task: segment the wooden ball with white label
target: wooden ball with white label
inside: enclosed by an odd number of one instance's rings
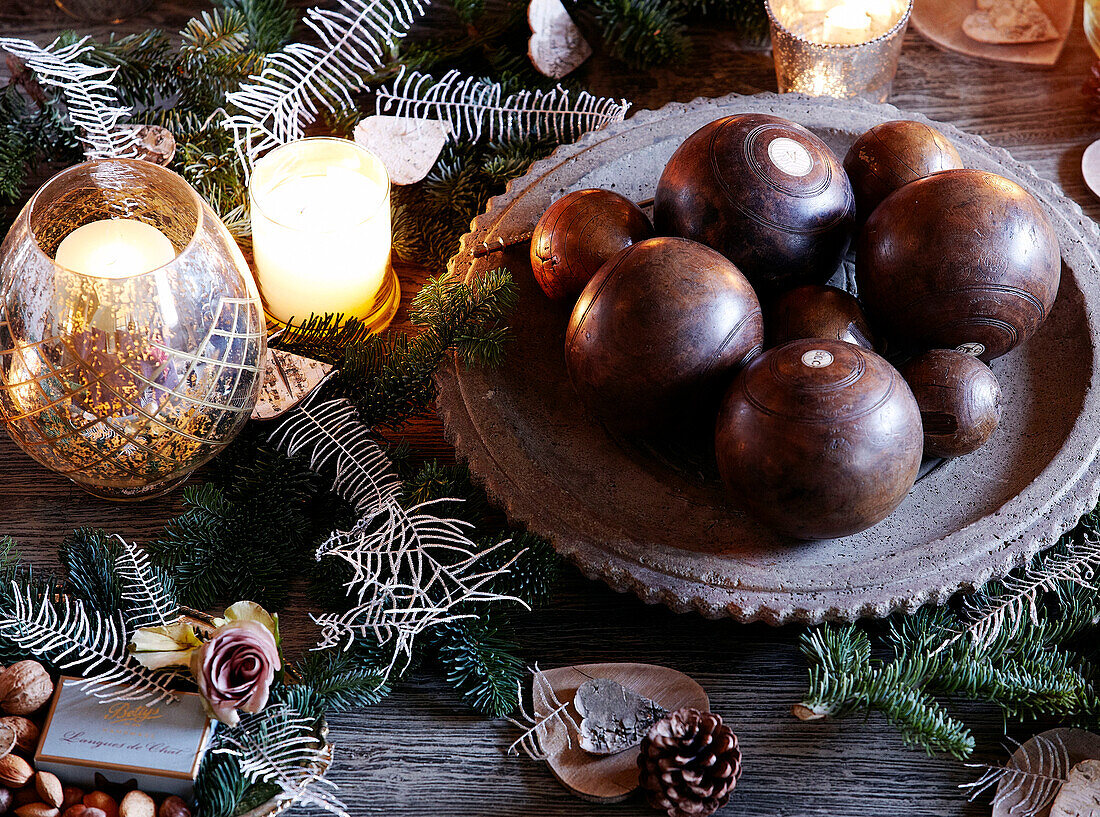
[[[783,535],[801,539],[828,539],[853,534],[880,522],[900,504],[915,481],[922,458],[923,438],[919,407],[904,379],[887,361],[872,351],[838,340],[802,339],[772,349],[754,359],[739,375],[725,396],[717,424],[716,451],[719,469],[733,501],[762,524]]]
[[[822,140],[799,124],[764,114],[741,114],[718,119],[692,134],[674,153],[663,172],[656,190],[654,216],[658,234],[679,236],[704,243],[731,259],[762,294],[802,283],[823,283],[836,271],[849,244],[855,217],[854,194],[839,160]]]
[[[923,425],[926,454],[939,457],[956,457],[975,451],[988,441],[999,424],[1002,407],[1002,393],[996,377],[988,367],[974,356],[960,350],[932,350],[909,361],[901,367],[901,372],[912,390],[919,406]]]

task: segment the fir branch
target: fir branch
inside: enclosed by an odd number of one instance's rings
[[[515,655],[516,645],[503,637],[496,628],[481,619],[470,618],[451,622],[434,628],[432,635],[432,647],[438,659],[446,669],[446,680],[466,698],[476,709],[495,717],[503,717],[514,711],[518,704],[519,681],[523,674],[523,662]]]
[[[231,754],[210,751],[205,754],[195,784],[195,817],[233,817],[240,812],[238,807],[244,797],[248,783],[241,771],[236,757]]]
[[[13,582],[13,603],[0,608],[0,637],[13,645],[42,657],[61,669],[79,672],[83,677],[80,686],[104,701],[140,701],[150,704],[172,700],[177,698],[167,685],[174,674],[151,672],[139,664],[128,651],[127,630],[119,617],[101,613],[80,599],[63,596],[57,599],[41,596]]]
[[[279,145],[302,138],[305,127],[325,109],[332,111],[354,107],[353,95],[365,87],[365,79],[381,67],[397,40],[404,36],[414,21],[424,13],[427,0],[338,0],[339,11],[330,11],[319,7],[308,9],[304,21],[320,41],[320,45],[293,43],[266,57],[262,72],[227,97],[234,110],[221,124],[233,132],[239,160],[249,173],[257,156]]]
[[[610,53],[635,68],[641,68],[682,60],[690,49],[682,19],[687,11],[681,3],[664,0],[593,0],[596,18],[602,29],[602,35]]]
[[[67,592],[81,598],[98,611],[109,615],[121,612],[124,608],[122,582],[114,567],[119,548],[119,542],[101,530],[82,526],[66,538],[59,549],[59,559],[67,574]]]
[[[266,54],[281,48],[292,36],[297,18],[293,9],[288,7],[286,0],[215,0],[225,11],[238,13],[244,18],[251,47],[261,53]]]
[[[180,35],[183,42],[181,52],[185,57],[208,56],[213,54],[236,53],[244,51],[249,46],[248,22],[238,9],[215,10],[211,11],[203,11],[199,17],[193,18],[186,24]]]
[[[339,712],[376,703],[389,693],[383,673],[376,667],[376,658],[361,648],[354,648],[346,651],[328,650],[313,650],[297,662],[294,668],[300,684],[313,692],[327,712]]]
[[[92,49],[84,39],[70,45],[60,45],[58,40],[44,49],[27,40],[0,37],[0,47],[23,60],[42,84],[56,88],[64,94],[69,119],[83,131],[79,139],[84,143],[87,159],[136,156],[136,142],[133,130],[120,127],[120,122],[130,114],[131,109],[120,104],[113,82],[117,70],[87,65],[80,58]]]
[[[574,101],[570,99],[570,92],[560,85],[549,91],[522,91],[506,94],[503,84],[449,71],[439,81],[419,71],[408,71],[403,65],[391,87],[379,89],[376,95],[376,113],[417,119],[435,119],[449,124],[450,138],[472,140],[507,141],[516,137],[552,138],[558,141],[570,141],[584,133],[623,119],[630,105],[626,101],[595,97],[587,92],[581,92]]]

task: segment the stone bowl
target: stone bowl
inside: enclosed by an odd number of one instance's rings
[[[637,201],[649,199],[668,157],[689,134],[716,118],[745,111],[774,114],[806,125],[842,157],[855,138],[873,125],[892,119],[930,120],[888,105],[768,94],[705,99],[644,112],[559,149],[509,186],[474,222],[455,261],[455,274],[468,278],[503,264],[518,284],[519,304],[510,322],[514,337],[505,363],[496,369],[468,368],[453,361],[438,374],[439,405],[450,442],[511,519],[548,538],[588,576],[678,610],[774,624],[879,617],[947,600],[953,593],[1002,577],[1054,541],[1095,505],[1100,491],[1100,396],[1096,363],[1100,300],[1097,226],[1054,185],[1003,151],[949,125],[934,123],[957,147],[966,166],[993,171],[1019,182],[1043,203],[1058,233],[1063,259],[1061,287],[1049,319],[1028,343],[992,363],[1006,396],[1002,424],[984,449],[951,461],[925,463],[921,478],[900,507],[886,520],[859,534],[827,541],[799,542],[781,537],[751,521],[728,503],[702,439],[656,446],[620,438],[586,415],[567,379],[563,346],[570,306],[551,303],[533,282],[524,242],[503,251],[475,258],[476,246],[511,241],[529,232],[551,202],[572,190],[604,186]],[[854,289],[850,258],[832,282]]]

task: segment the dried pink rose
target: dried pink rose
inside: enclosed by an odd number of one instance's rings
[[[281,669],[279,648],[275,633],[271,628],[255,618],[247,619],[231,619],[217,628],[207,641],[192,654],[191,669],[211,716],[229,725],[236,725],[239,721],[238,709],[251,714],[261,711],[267,703],[271,684],[275,673]]]

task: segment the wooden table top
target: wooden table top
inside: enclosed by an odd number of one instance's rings
[[[986,803],[969,804],[957,785],[974,780],[976,773],[955,760],[930,758],[905,746],[881,716],[824,724],[802,724],[788,712],[805,690],[805,666],[796,646],[800,627],[744,626],[650,607],[586,580],[570,567],[551,606],[519,622],[518,637],[526,661],[548,667],[598,661],[637,661],[664,664],[690,674],[708,690],[713,710],[723,715],[739,734],[746,770],[724,814],[758,817],[831,817],[989,814]],[[333,775],[353,816],[372,814],[449,817],[654,814],[637,799],[615,806],[587,805],[565,792],[542,763],[504,755],[517,730],[506,722],[478,717],[454,693],[424,670],[379,705],[332,718],[332,737],[338,747]],[[1084,38],[1079,7],[1065,52],[1053,69],[1042,69],[981,62],[937,50],[911,30],[907,36],[890,102],[984,136],[1059,184],[1093,218],[1100,216],[1100,204],[1085,187],[1079,170],[1082,151],[1100,132],[1079,91],[1093,57]],[[94,500],[32,462],[0,435],[0,531],[22,543],[26,555],[42,565],[56,564],[54,549],[68,531],[79,525],[99,525],[140,541],[155,532],[178,508],[178,495],[126,507]],[[593,93],[626,97],[639,109],[700,97],[776,90],[769,51],[741,51],[728,31],[712,24],[691,31],[695,51],[685,64],[639,73],[598,55],[581,72]],[[0,33],[46,41],[73,24],[46,0],[0,0]],[[1005,742],[1002,718],[992,707],[965,705],[957,708],[975,729],[979,758],[1000,760]],[[118,29],[128,31],[154,25],[177,31],[193,11],[207,7],[197,0],[168,0]],[[406,436],[419,452],[452,457],[435,417],[414,422]],[[307,645],[313,629],[303,608],[285,614],[283,632],[292,634],[291,650]],[[425,271],[404,265],[398,268],[406,298],[420,286]],[[1009,725],[1015,738],[1028,737],[1035,724]]]

